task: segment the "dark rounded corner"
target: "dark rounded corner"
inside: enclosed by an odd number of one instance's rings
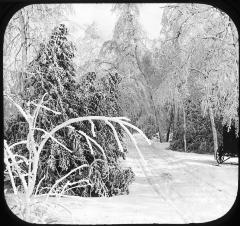
[[[31,223],[29,222],[27,222],[17,216],[11,209],[8,204],[6,200],[6,195],[2,193],[1,202],[2,206],[2,210],[3,216],[2,214],[1,219],[3,219],[5,224],[8,225],[31,225]]]
[[[239,179],[238,181],[238,189],[237,191],[235,200],[230,209],[223,215],[218,218],[208,222],[203,222],[204,224],[215,225],[220,225],[218,226],[225,225],[232,225],[238,218],[238,221],[240,217],[239,212],[240,202],[239,202],[240,197],[239,190]]]
[[[207,5],[212,7],[220,11],[228,16],[233,23],[236,29],[238,34],[238,38],[239,38],[240,22],[240,16],[239,18],[240,11],[240,7],[237,7],[238,4],[234,3],[234,1],[214,1],[206,1],[202,2],[193,2],[196,4]]]
[[[5,3],[1,3],[1,6],[2,8],[0,12],[1,26],[1,31],[4,37],[6,29],[10,21],[17,12],[23,8],[24,8],[31,5],[39,4],[38,2],[34,3],[22,2],[16,2],[14,3],[9,2]]]

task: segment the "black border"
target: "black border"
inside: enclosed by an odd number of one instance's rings
[[[67,1],[69,0],[34,0],[1,0],[0,5],[0,50],[0,72],[1,70],[0,76],[1,88],[3,91],[3,51],[2,53],[3,45],[3,40],[5,29],[9,21],[14,14],[20,9],[30,4],[45,3],[199,3],[211,5],[223,11],[229,15],[234,22],[238,30],[238,34],[240,34],[240,8],[237,0],[212,0],[186,1],[176,0],[148,1],[147,0],[143,1],[132,0],[132,1],[127,0],[119,1],[94,1],[90,0],[86,1],[74,0]],[[213,221],[205,223],[196,223],[202,226],[202,224],[209,225],[238,225],[240,222],[239,199],[239,191],[238,189],[237,197],[235,202],[232,207],[227,214]],[[0,213],[0,219],[5,222],[1,222],[7,225],[32,225],[29,223],[27,223],[21,220],[11,213],[11,212],[8,208],[4,197],[3,186],[0,186],[1,199],[0,203],[2,207]],[[1,168],[0,169],[0,178],[2,182],[4,181],[3,168],[4,162],[3,164],[3,106],[0,111],[2,116],[1,119],[1,130],[2,128],[1,136],[1,140],[0,163]],[[0,99],[0,103],[2,107],[3,105],[3,94]],[[194,223],[190,223],[190,225],[197,225]],[[170,225],[178,225],[176,224],[167,224]],[[238,167],[239,172],[238,175],[240,175],[240,171]],[[64,225],[62,224],[55,224],[58,225]]]

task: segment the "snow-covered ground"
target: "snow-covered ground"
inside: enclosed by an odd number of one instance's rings
[[[213,155],[177,152],[168,150],[169,143],[159,143],[155,140],[150,147],[140,136],[135,136],[147,164],[144,165],[133,145],[129,143],[128,148],[129,152],[126,161],[122,164],[132,167],[136,175],[136,180],[130,187],[130,194],[108,198],[93,198],[71,197],[65,197],[60,200],[61,204],[71,210],[74,220],[76,224],[114,224],[147,223],[196,223],[212,221],[221,217],[227,213],[231,208],[235,200],[238,187],[238,158],[232,158],[222,165],[217,166],[215,161]],[[70,215],[65,211],[59,210],[54,223],[70,223]],[[56,198],[51,198],[52,202],[56,202]]]

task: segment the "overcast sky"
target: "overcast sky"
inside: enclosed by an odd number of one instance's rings
[[[100,34],[103,39],[107,40],[112,38],[113,29],[117,19],[117,14],[111,11],[112,4],[104,4],[98,3],[100,4],[73,4],[73,8],[76,13],[69,16],[69,22],[73,22],[79,26],[79,29],[77,29],[75,35],[79,36],[81,32],[81,28],[80,27],[84,28],[84,25],[90,24],[95,21],[99,30]],[[145,3],[143,4],[139,4],[140,16],[139,20],[147,34],[150,39],[157,38],[159,34],[161,27],[161,18],[163,9],[159,8],[165,4],[151,3]]]

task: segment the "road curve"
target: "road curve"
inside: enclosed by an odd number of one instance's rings
[[[128,163],[132,166],[136,174],[136,179],[134,184],[130,187],[131,195],[140,194],[142,191],[143,181],[151,186],[151,190],[158,198],[158,202],[165,202],[170,214],[168,223],[174,223],[170,220],[175,219],[181,223],[196,223],[212,221],[226,214],[231,208],[236,198],[238,186],[238,164],[237,159],[231,159],[223,165],[217,166],[212,155],[189,153],[176,152],[168,149],[169,143],[160,143],[154,140],[151,146],[146,143],[138,136],[136,136],[141,151],[148,165],[144,165],[131,145],[129,147]],[[142,180],[145,176],[146,180]],[[161,210],[158,214],[161,215]],[[163,223],[161,222],[153,222],[156,223]]]

